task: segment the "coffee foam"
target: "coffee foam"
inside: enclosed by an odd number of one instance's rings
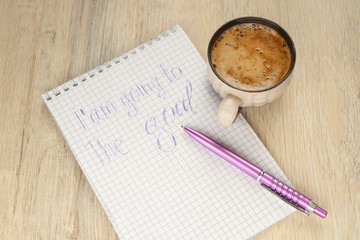
[[[278,83],[286,74],[289,70],[291,62],[291,52],[286,42],[278,32],[271,28],[262,24],[250,23],[246,23],[233,26],[224,32],[215,42],[212,47],[211,56],[211,60],[214,67],[217,72],[226,82],[235,87],[248,90],[259,90],[268,88]]]

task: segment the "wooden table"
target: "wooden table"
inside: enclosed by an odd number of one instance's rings
[[[251,15],[270,19],[282,25],[293,38],[297,51],[297,61],[292,82],[282,98],[266,106],[242,110],[244,115],[292,183],[301,191],[312,197],[330,212],[325,220],[315,216],[305,217],[299,214],[294,214],[255,236],[255,239],[360,239],[360,23],[360,5],[358,1],[236,1],[117,1],[25,1],[3,0],[0,4],[0,233],[0,239],[118,239],[115,232],[40,96],[41,94],[130,49],[176,24],[181,25],[205,59],[208,40],[214,31],[225,22],[236,17]]]

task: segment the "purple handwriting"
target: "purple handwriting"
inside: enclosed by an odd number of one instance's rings
[[[136,87],[134,87],[129,90],[122,93],[121,98],[121,104],[127,108],[127,113],[129,117],[133,117],[137,115],[138,111],[137,105],[135,104],[141,100],[155,93],[159,98],[165,98],[166,93],[165,90],[157,77],[155,77],[148,83],[136,84]]]
[[[180,79],[182,75],[182,71],[179,67],[171,68],[170,70],[171,76],[169,73],[167,69],[165,68],[160,64],[160,67],[162,70],[163,75],[167,78],[170,83],[172,83],[176,80],[178,80]]]
[[[129,117],[135,117],[139,112],[139,105],[143,102],[150,96],[155,96],[161,99],[165,99],[167,94],[165,90],[165,84],[171,84],[180,80],[183,76],[182,70],[178,67],[170,67],[160,64],[157,76],[152,77],[148,82],[134,83],[135,86],[122,92],[117,101],[109,100],[104,102],[99,105],[92,108],[73,108],[74,117],[84,131],[88,130],[95,125],[101,124],[117,114],[121,114],[122,110],[125,110],[125,114]],[[146,133],[156,137],[156,145],[158,149],[164,152],[171,152],[175,150],[177,143],[175,136],[168,129],[177,119],[187,113],[196,114],[192,102],[192,86],[189,79],[186,83],[186,94],[172,105],[161,109],[160,116],[156,116],[151,117],[146,121],[145,126]],[[97,157],[103,166],[107,163],[127,154],[130,150],[127,150],[125,142],[119,138],[112,141],[101,140],[93,136],[92,139],[85,144],[85,147]]]
[[[145,124],[145,130],[148,135],[152,135],[156,137],[157,148],[164,152],[172,152],[175,150],[177,143],[174,134],[167,130],[166,128],[174,123],[176,119],[180,117],[185,113],[190,112],[188,113],[197,114],[192,104],[192,87],[191,82],[189,79],[186,84],[186,95],[184,96],[180,100],[176,101],[174,105],[165,107],[162,111],[160,116],[156,117],[153,116],[148,119]]]
[[[120,139],[116,139],[110,143],[106,143],[102,142],[98,139],[93,138],[93,139],[88,142],[85,146],[85,147],[89,147],[96,155],[104,167],[105,163],[105,160],[110,161],[122,155],[126,155],[128,152],[123,145],[124,142]]]
[[[87,111],[84,110],[80,108],[79,110],[74,110],[74,113],[77,119],[83,128],[83,130],[87,130],[89,123],[96,124],[97,124],[105,120],[110,118],[111,116],[112,115],[118,112],[117,108],[115,106],[112,102],[108,101],[94,109]]]
[[[167,68],[161,64],[159,66],[162,78],[157,77],[159,76],[154,76],[150,81],[137,84],[133,87],[121,93],[119,102],[107,101],[96,107],[91,109],[80,108],[78,109],[73,109],[74,116],[84,131],[85,131],[95,124],[99,124],[112,117],[120,112],[119,107],[116,105],[119,104],[124,107],[129,117],[135,117],[139,111],[137,106],[142,100],[146,100],[148,96],[154,95],[161,99],[166,99],[166,93],[163,82],[168,82],[172,83],[178,80],[182,77],[182,70],[178,67]]]
[[[158,77],[156,76],[148,83],[138,84],[134,87],[129,90],[122,93],[121,98],[121,102],[127,109],[127,113],[129,117],[133,117],[137,115],[138,111],[137,102],[138,102],[146,97],[151,95],[155,93],[159,98],[165,98],[166,94],[165,90]],[[175,81],[180,79],[182,75],[182,70],[178,67],[174,67],[169,70],[160,63],[160,67],[162,71],[163,76],[171,83]]]

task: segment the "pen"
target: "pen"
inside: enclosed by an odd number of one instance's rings
[[[321,208],[309,198],[290,187],[276,178],[270,174],[236,154],[218,143],[205,135],[191,128],[185,126],[183,129],[187,133],[195,140],[206,148],[218,155],[250,176],[260,182],[262,186],[291,206],[295,208],[298,211],[308,216],[310,212],[312,212],[320,217],[325,218],[327,214],[325,210]]]

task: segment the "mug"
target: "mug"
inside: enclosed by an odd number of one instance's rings
[[[242,17],[230,21],[221,26],[214,34],[211,39],[208,46],[208,53],[207,64],[208,74],[211,84],[214,89],[223,99],[219,106],[217,116],[220,124],[226,126],[231,126],[238,115],[239,111],[242,107],[255,107],[264,105],[273,101],[282,95],[285,89],[289,85],[292,75],[293,69],[295,65],[296,54],[294,44],[288,33],[281,27],[277,24],[269,20],[257,17]],[[236,25],[245,23],[253,23],[262,24],[276,30],[286,42],[289,48],[291,55],[290,69],[278,83],[267,88],[258,90],[258,89],[251,90],[243,89],[233,86],[225,81],[217,72],[212,63],[211,57],[212,47],[215,42],[224,31]]]

